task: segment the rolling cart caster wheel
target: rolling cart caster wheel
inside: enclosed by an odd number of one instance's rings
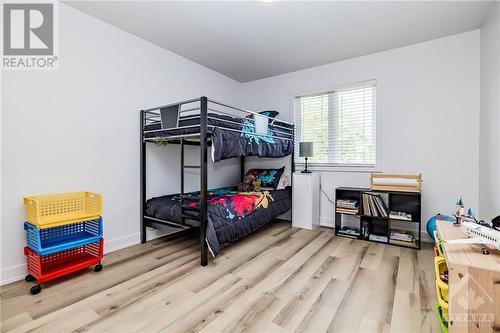
[[[28,282],[34,282],[36,280],[35,277],[30,274],[28,274],[27,276],[26,274],[25,281]]]
[[[41,292],[42,288],[40,285],[37,285],[33,286],[30,290],[30,294],[35,295]]]
[[[103,267],[102,264],[99,264],[95,266],[94,270],[95,272],[99,272],[101,271]]]

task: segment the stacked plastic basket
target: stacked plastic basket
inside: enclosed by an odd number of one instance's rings
[[[30,289],[31,294],[38,294],[41,290],[41,284],[94,265],[97,272],[102,269],[101,260],[103,256],[103,241],[102,198],[100,194],[88,192],[66,193],[24,197],[24,203],[27,222],[23,223],[26,232],[27,244],[23,251],[27,257],[27,264],[28,274],[25,279],[28,283],[36,280],[37,284]]]
[[[437,301],[435,305],[442,333],[448,333],[448,284],[447,280],[448,270],[442,247],[443,241],[438,239],[436,233],[435,234],[436,243],[434,248],[435,256],[434,260],[435,266],[435,279],[436,287]]]

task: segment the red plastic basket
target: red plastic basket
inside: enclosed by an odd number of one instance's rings
[[[51,254],[43,256],[39,256],[35,251],[27,247],[24,248],[24,252],[27,257],[27,265],[29,274],[36,278],[37,282],[41,284],[79,270],[87,268],[91,266],[99,264],[103,256],[103,239],[97,242],[79,246],[74,248]]]

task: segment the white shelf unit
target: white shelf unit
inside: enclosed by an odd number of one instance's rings
[[[320,173],[293,173],[293,196],[292,219],[292,226],[294,227],[312,230],[318,227],[320,223]]]

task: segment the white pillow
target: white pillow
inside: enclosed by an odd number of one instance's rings
[[[287,172],[283,172],[281,176],[276,189],[278,190],[285,189],[285,187],[289,185],[288,178],[289,180],[288,174],[285,173]]]

